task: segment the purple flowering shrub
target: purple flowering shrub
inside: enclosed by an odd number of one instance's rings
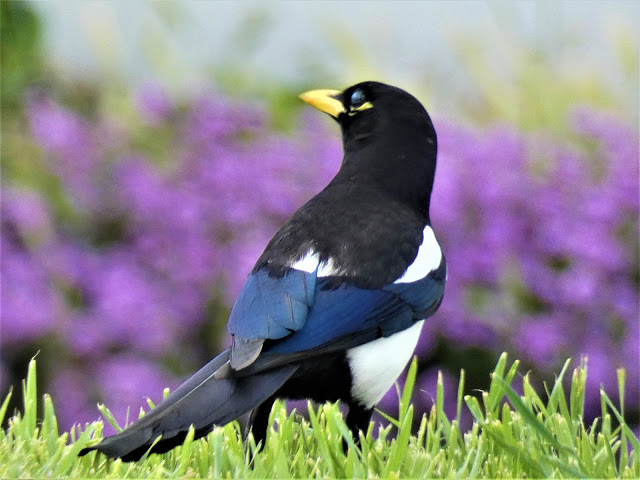
[[[512,352],[530,367],[542,372],[557,372],[565,358],[587,356],[589,369],[586,414],[593,417],[599,413],[599,385],[613,396],[617,394],[616,367],[627,368],[627,405],[639,405],[638,254],[638,132],[609,114],[584,107],[570,111],[568,121],[573,129],[573,139],[554,139],[548,134],[525,135],[509,126],[494,126],[480,132],[449,124],[440,124],[440,151],[437,182],[434,192],[434,223],[444,245],[450,269],[446,295],[434,326],[444,338],[457,344]]]
[[[175,105],[160,89],[146,90],[136,99],[137,114],[126,122],[114,114],[89,118],[44,96],[30,98],[27,108],[31,140],[39,147],[45,172],[57,181],[66,205],[57,205],[43,192],[3,180],[1,256],[2,391],[8,390],[12,356],[30,356],[40,348],[46,359],[48,388],[55,400],[61,428],[99,418],[96,402],[105,402],[123,424],[128,406],[134,419],[147,396],[157,403],[165,386],[174,387],[228,342],[224,327],[230,305],[267,240],[297,207],[323,187],[339,167],[341,152],[338,136],[317,113],[304,113],[290,136],[270,129],[269,117],[261,106],[241,104],[211,94],[182,105]],[[425,326],[418,348],[422,368],[415,400],[418,408],[430,408],[439,369],[443,369],[448,402],[452,402],[456,388],[455,373],[461,366],[477,376],[470,384],[485,385],[496,354],[505,350],[543,374],[556,371],[567,356],[589,355],[588,415],[598,415],[600,382],[610,394],[616,394],[615,367],[627,368],[629,405],[638,405],[638,136],[629,125],[605,113],[584,108],[572,111],[573,138],[559,139],[547,134],[526,135],[512,127],[496,126],[483,131],[437,120],[440,154],[432,207],[433,224],[447,255],[449,274],[445,299],[439,311]],[[397,402],[393,388],[382,403],[391,412]]]

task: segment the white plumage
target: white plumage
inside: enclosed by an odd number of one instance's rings
[[[352,376],[353,382],[351,389],[352,397],[367,408],[371,408],[380,401],[386,392],[391,387],[407,364],[413,354],[418,341],[424,320],[421,320],[411,327],[387,337],[383,337],[373,341],[348,350],[347,355]]]
[[[417,255],[413,262],[409,266],[403,275],[393,283],[409,283],[417,281],[427,276],[432,271],[436,270],[440,265],[442,258],[442,252],[431,227],[428,224],[423,231],[423,241],[419,248]]]

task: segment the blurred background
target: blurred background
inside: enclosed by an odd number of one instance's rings
[[[431,113],[439,135],[439,160],[431,217],[448,259],[449,277],[443,306],[426,324],[418,347],[420,375],[413,402],[423,412],[432,406],[438,370],[442,370],[449,413],[454,413],[458,373],[465,368],[468,394],[488,386],[490,372],[502,350],[519,359],[541,390],[567,359],[588,359],[587,419],[600,415],[599,385],[617,398],[616,368],[626,368],[625,405],[629,423],[638,426],[640,398],[639,337],[639,62],[640,3],[623,1],[359,2],[11,2],[1,2],[2,135],[0,396],[19,386],[29,359],[38,352],[40,391],[51,392],[62,429],[100,418],[96,402],[105,402],[121,423],[135,417],[148,396],[155,402],[229,343],[224,325],[233,299],[268,239],[294,210],[328,183],[341,162],[338,126],[297,99],[308,88],[342,88],[362,80],[377,79],[414,92]],[[398,401],[392,388],[380,406],[393,415]]]

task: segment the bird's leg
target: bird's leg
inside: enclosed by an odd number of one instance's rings
[[[267,433],[269,416],[273,405],[277,397],[273,396],[263,401],[262,403],[253,409],[244,433],[245,441],[248,436],[249,432],[252,432],[256,445],[262,442],[262,444],[259,448],[260,451],[265,446]]]
[[[360,440],[359,431],[361,431],[366,435],[373,412],[373,408],[368,409],[357,403],[351,403],[349,406],[349,410],[346,419],[346,424],[352,434],[354,442],[358,445]],[[346,454],[348,447],[347,442],[343,440],[343,444]]]

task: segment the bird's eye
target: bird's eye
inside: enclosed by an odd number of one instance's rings
[[[350,104],[351,108],[356,109],[360,106],[366,101],[365,96],[363,91],[359,89],[356,89],[352,94],[350,100]]]
[[[361,89],[355,89],[351,95],[349,102],[349,108],[348,115],[351,116],[355,115],[359,112],[373,107],[373,104],[369,101],[367,99],[364,93]]]

